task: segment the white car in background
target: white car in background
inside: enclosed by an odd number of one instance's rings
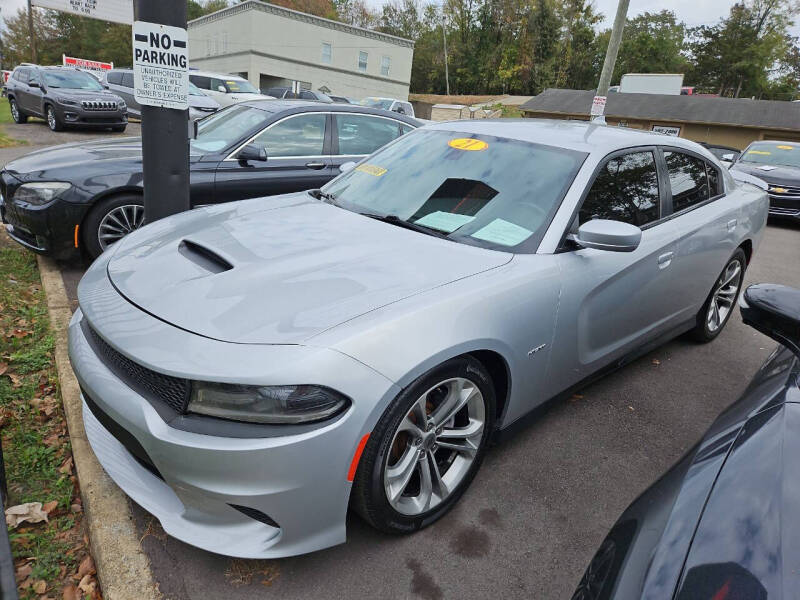
[[[408,102],[390,98],[376,97],[365,97],[359,104],[364,106],[386,110],[412,117],[415,117],[413,106]]]
[[[207,95],[215,100],[223,108],[230,105],[249,100],[268,99],[273,97],[264,95],[247,80],[239,76],[194,70],[189,73],[190,82],[199,88]]]

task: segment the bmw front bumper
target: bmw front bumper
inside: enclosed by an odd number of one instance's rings
[[[354,359],[328,349],[297,346],[231,344],[204,338],[173,327],[133,307],[111,287],[105,274],[106,256],[101,256],[82,281],[79,296],[88,313],[77,310],[69,327],[69,355],[84,397],[84,423],[89,442],[103,468],[130,497],[158,519],[167,533],[191,545],[225,555],[250,558],[277,558],[319,550],[345,541],[345,524],[351,484],[347,476],[361,437],[368,433],[398,389],[391,381]],[[159,366],[164,374],[217,381],[272,384],[312,383],[326,385],[352,398],[352,406],[340,417],[313,426],[265,427],[263,436],[236,435],[234,422],[206,418],[204,434],[192,430],[188,415],[166,422],[161,409],[116,376],[88,339],[85,321],[115,349],[148,369]],[[243,431],[252,432],[254,425],[245,423]],[[212,434],[216,422],[221,434]]]

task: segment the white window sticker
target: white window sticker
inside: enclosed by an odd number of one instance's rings
[[[505,246],[516,246],[531,236],[533,232],[525,228],[499,218],[494,220],[484,227],[472,234],[472,237]]]
[[[435,211],[415,221],[415,223],[449,233],[450,233],[469,222],[474,220],[474,216],[450,213],[442,211]]]

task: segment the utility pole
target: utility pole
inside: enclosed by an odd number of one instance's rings
[[[36,41],[33,22],[33,17],[31,0],[27,0],[28,20],[29,35],[30,39],[31,49],[31,60],[34,64],[38,62],[37,57]]]
[[[619,0],[616,14],[596,94],[591,113],[594,121],[605,123],[604,114],[605,102],[613,73],[626,20],[630,0]]]
[[[445,69],[446,83],[446,93],[449,97],[450,93],[449,82],[448,59],[447,49],[446,30],[446,20],[444,10],[444,4],[442,7],[442,28],[443,36],[444,58]]]
[[[145,221],[150,223],[167,216],[190,209],[189,177],[188,110],[180,110],[142,104],[141,110],[142,156]],[[143,0],[134,0],[134,20],[187,29],[187,3],[183,1]]]

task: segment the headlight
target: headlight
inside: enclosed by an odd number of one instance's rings
[[[325,387],[312,385],[258,386],[194,382],[188,408],[189,412],[239,421],[259,423],[284,424],[305,423],[327,419],[339,413],[349,405],[349,399],[335,391]]]
[[[78,103],[76,100],[64,97],[56,97],[57,101],[65,105],[77,105]]]
[[[34,183],[27,183],[20,186],[15,192],[13,197],[15,201],[26,202],[33,205],[44,205],[51,201],[70,188],[71,184],[64,182],[36,182]]]

